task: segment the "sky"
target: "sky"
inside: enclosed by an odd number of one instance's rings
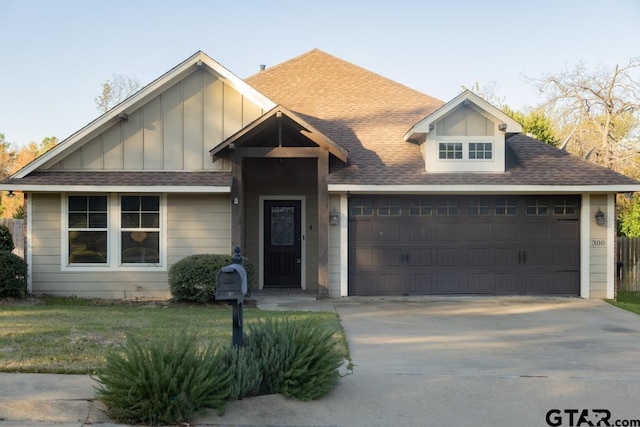
[[[95,102],[104,82],[114,74],[135,78],[144,86],[200,50],[243,79],[257,72],[261,63],[270,67],[316,48],[447,102],[461,92],[462,86],[492,86],[497,96],[513,108],[522,110],[542,101],[530,79],[558,73],[583,62],[590,67],[621,65],[640,55],[640,0],[483,0],[364,0],[229,0],[166,0],[0,0],[0,133],[16,146],[54,136],[62,141],[100,115]]]

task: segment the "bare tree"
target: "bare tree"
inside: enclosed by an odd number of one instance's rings
[[[101,94],[95,98],[95,100],[98,110],[103,113],[107,111],[137,91],[141,86],[140,82],[137,79],[117,74],[113,74],[110,80],[106,80],[103,84]]]
[[[629,140],[637,139],[636,133],[640,122],[640,58],[631,58],[625,66],[616,65],[613,70],[602,66],[592,71],[582,62],[573,68],[554,75],[546,75],[539,79],[530,79],[546,97],[545,108],[570,138],[576,139],[579,146],[578,150],[584,155],[591,155],[606,167],[616,170],[623,169],[623,165],[617,161],[635,155],[638,149],[629,146]]]

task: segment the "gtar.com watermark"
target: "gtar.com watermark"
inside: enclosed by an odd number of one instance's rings
[[[555,427],[597,427],[601,426],[626,427],[640,427],[640,419],[613,419],[610,411],[606,409],[551,409],[546,414],[546,421],[548,426]]]

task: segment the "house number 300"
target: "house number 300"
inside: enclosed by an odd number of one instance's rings
[[[606,247],[606,240],[604,239],[591,239],[591,247]]]

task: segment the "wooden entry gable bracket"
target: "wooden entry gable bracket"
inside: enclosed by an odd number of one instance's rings
[[[327,148],[313,147],[239,147],[235,149],[234,155],[243,158],[319,158],[329,151]]]

